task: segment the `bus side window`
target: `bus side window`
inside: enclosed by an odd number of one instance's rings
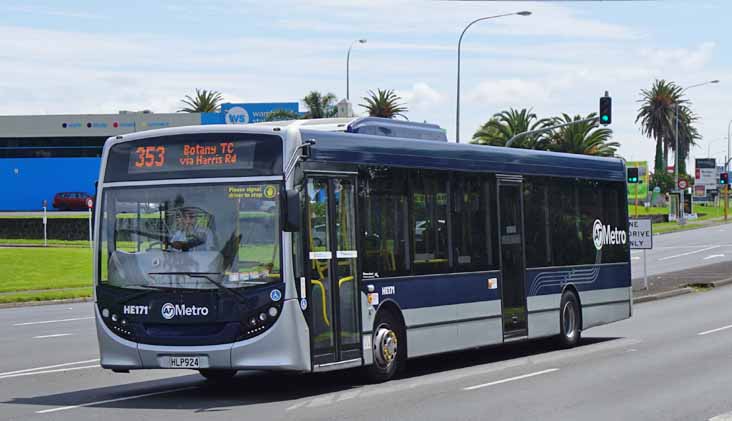
[[[479,176],[460,174],[453,174],[451,190],[452,198],[452,237],[453,259],[455,272],[494,270],[498,269],[496,226],[495,193],[495,180],[493,176]]]

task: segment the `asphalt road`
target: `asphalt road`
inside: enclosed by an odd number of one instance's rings
[[[383,384],[362,385],[353,371],[308,375],[278,375],[252,372],[240,374],[231,384],[211,385],[189,371],[140,371],[129,374],[116,374],[99,369],[96,343],[90,303],[0,310],[0,419],[74,420],[189,419],[305,419],[309,420],[344,419],[454,420],[458,419],[625,420],[705,420],[732,411],[732,314],[728,304],[732,300],[732,287],[637,305],[632,319],[586,331],[582,346],[571,350],[560,350],[550,341],[536,341],[413,360],[403,378]]]
[[[732,225],[718,225],[710,227],[653,236],[653,250],[646,250],[646,260],[648,276],[685,270],[695,267],[719,263],[732,260]],[[632,278],[636,280],[643,277],[643,267],[644,255],[642,250],[631,250]]]

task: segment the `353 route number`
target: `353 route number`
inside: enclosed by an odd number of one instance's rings
[[[148,146],[146,147],[137,147],[136,150],[138,160],[134,163],[135,167],[139,168],[162,167],[165,161],[165,146]]]

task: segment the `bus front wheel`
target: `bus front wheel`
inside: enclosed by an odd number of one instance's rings
[[[389,311],[382,311],[377,316],[375,327],[372,337],[372,345],[373,363],[367,367],[367,375],[372,382],[382,382],[390,380],[400,368],[405,358],[406,342],[403,328],[396,318]]]
[[[579,342],[581,337],[581,317],[579,300],[573,291],[566,291],[562,296],[560,304],[560,329],[559,342],[562,347],[569,348],[576,346]]]

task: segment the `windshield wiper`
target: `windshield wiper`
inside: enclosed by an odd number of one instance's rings
[[[205,279],[218,288],[218,289],[223,290],[239,299],[242,303],[245,302],[245,297],[238,292],[232,289],[226,287],[219,282],[212,279],[209,275],[222,275],[221,273],[213,272],[151,272],[147,275],[183,275],[188,276],[192,278],[201,278]]]

